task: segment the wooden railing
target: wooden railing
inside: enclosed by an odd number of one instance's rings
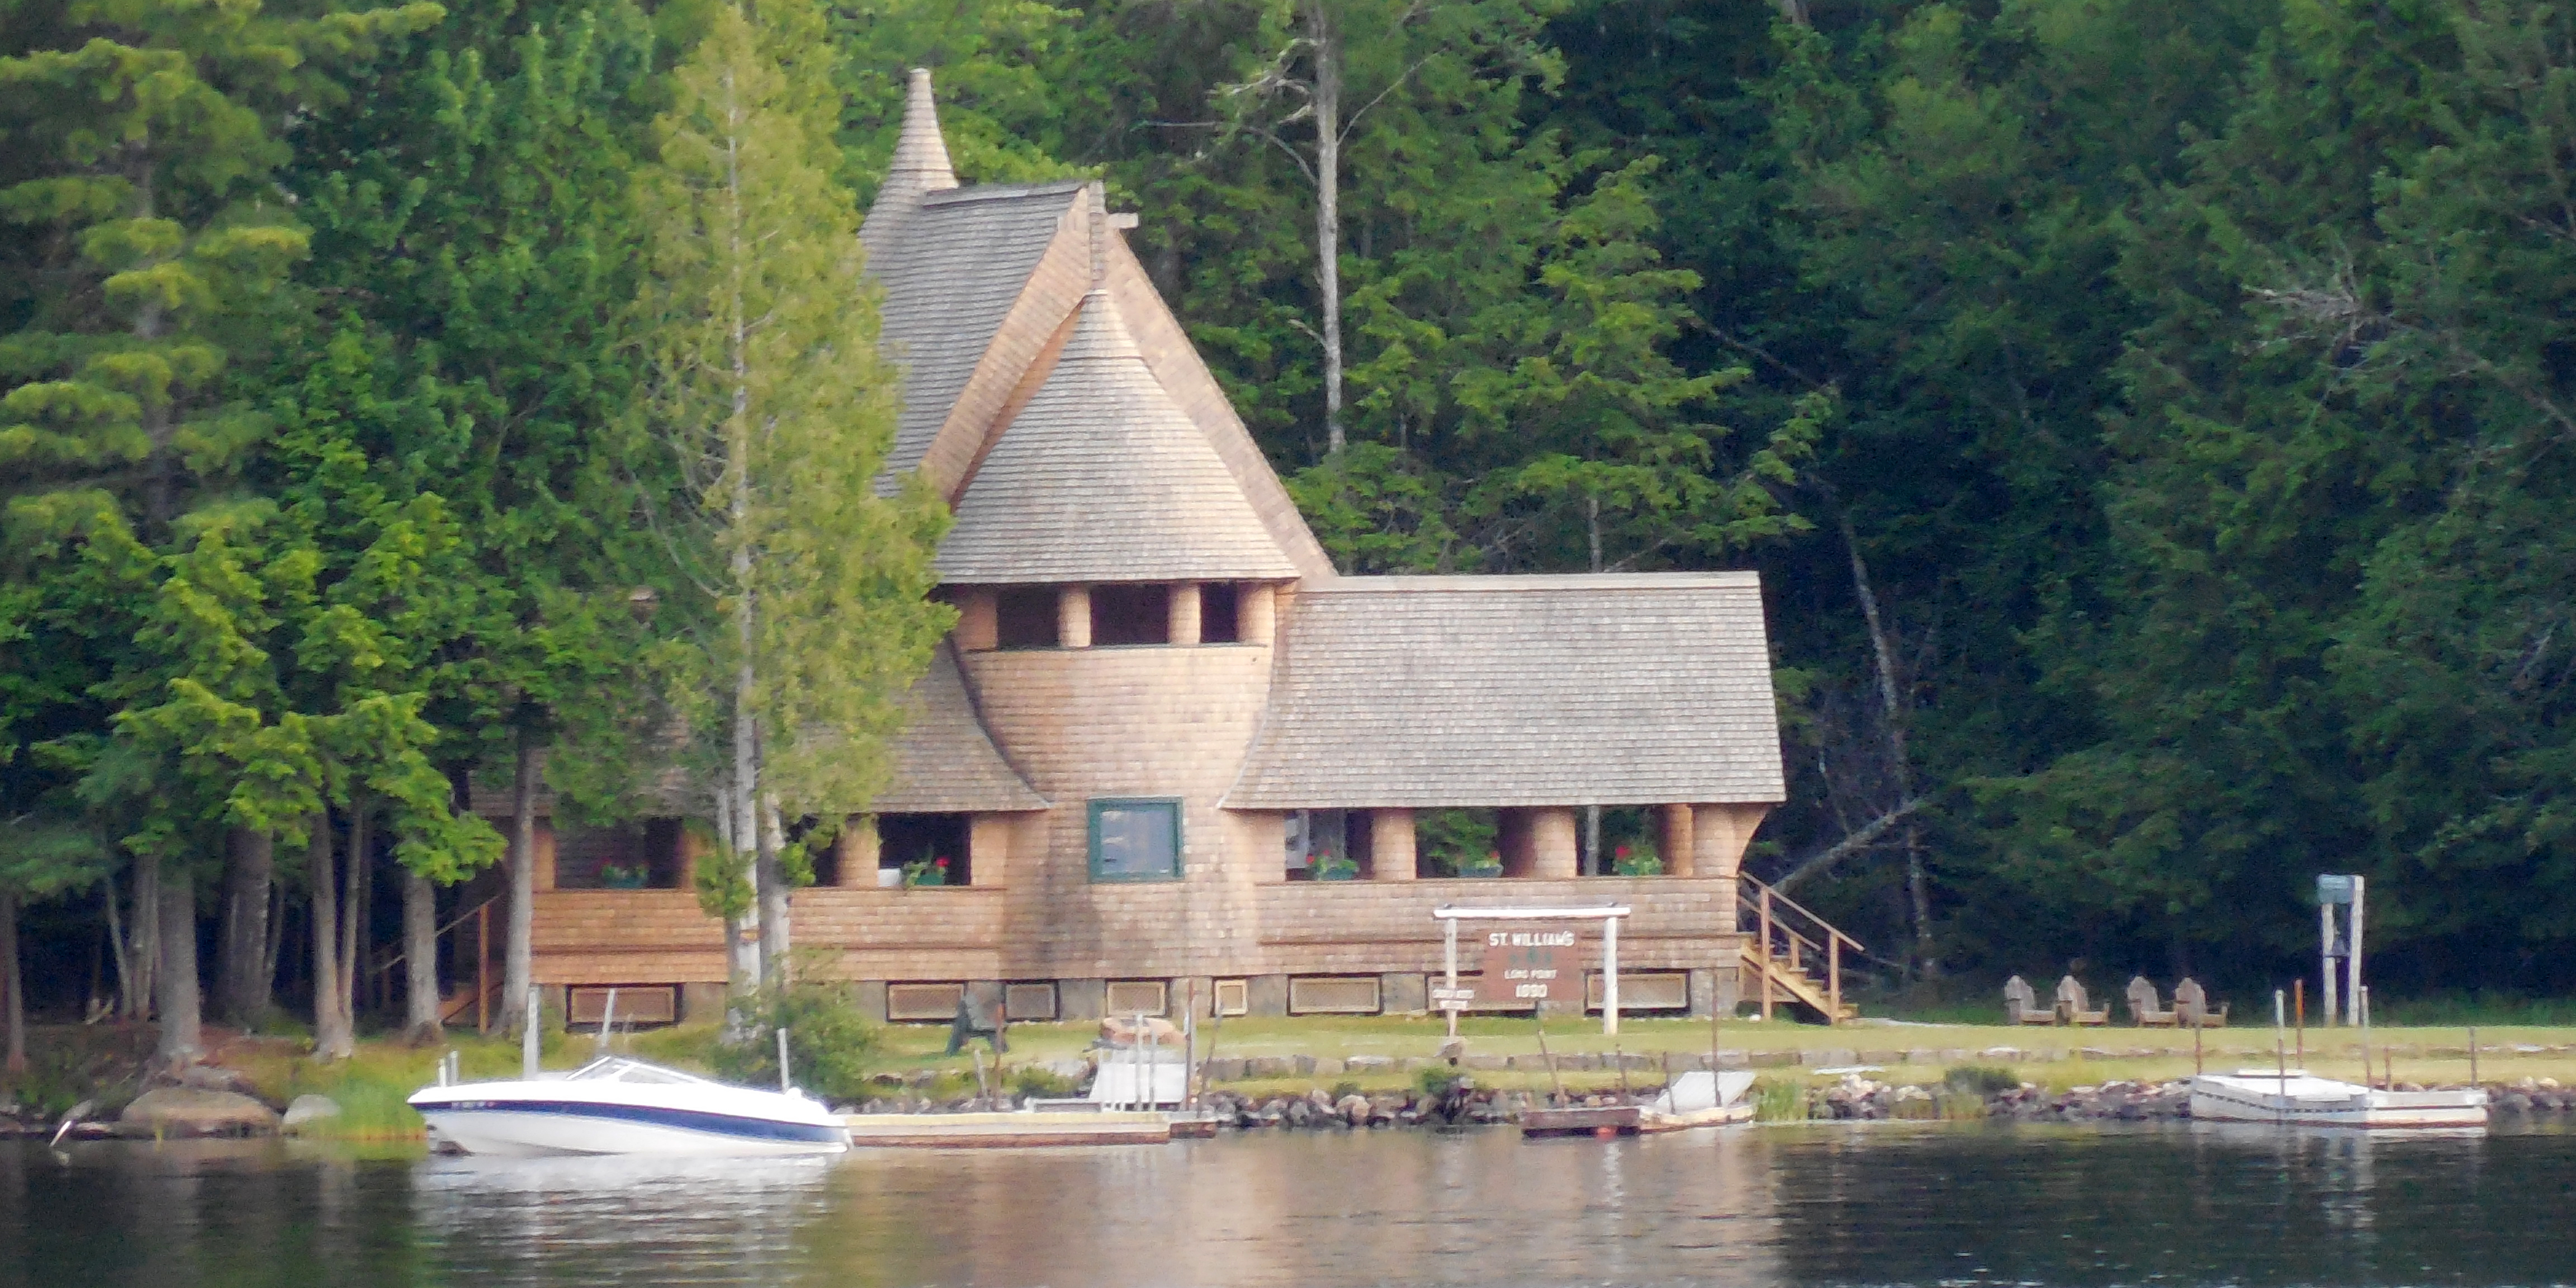
[[[1773,1018],[1776,1000],[1775,983],[1782,967],[1804,984],[1814,985],[1811,962],[1822,957],[1825,972],[1821,993],[1822,1006],[1829,1024],[1838,1024],[1845,1018],[1842,997],[1842,957],[1846,946],[1855,953],[1865,953],[1864,946],[1809,909],[1750,874],[1739,874],[1740,888],[1746,897],[1739,899],[1739,928],[1754,934],[1761,968],[1761,1009],[1764,1020]]]
[[[491,971],[492,909],[507,897],[497,893],[456,915],[433,933],[433,942],[446,937],[470,921],[475,923],[474,955],[475,991],[450,1003],[442,998],[439,1021],[442,1026],[454,1023],[470,1007],[474,1012],[477,1032],[489,1032],[493,995],[502,983]],[[365,976],[376,984],[380,994],[390,994],[390,972],[407,960],[407,950],[397,944],[388,955],[370,965]],[[379,1004],[390,1003],[389,996]]]

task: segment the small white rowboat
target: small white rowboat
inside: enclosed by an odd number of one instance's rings
[[[2482,1089],[2396,1092],[2314,1076],[2303,1070],[2240,1069],[2233,1074],[2204,1074],[2191,1079],[2191,1115],[2195,1121],[2228,1121],[2359,1128],[2452,1128],[2484,1126],[2488,1119],[2488,1094]]]

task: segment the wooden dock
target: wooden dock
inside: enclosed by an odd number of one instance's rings
[[[1162,1113],[1090,1112],[984,1112],[976,1113],[845,1115],[854,1148],[891,1147],[916,1148],[1013,1148],[1166,1143],[1174,1137],[1173,1123]]]
[[[1645,1114],[1642,1105],[1532,1109],[1524,1112],[1521,1123],[1523,1138],[1637,1135],[1642,1130]]]

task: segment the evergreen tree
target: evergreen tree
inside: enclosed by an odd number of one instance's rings
[[[865,809],[888,770],[882,744],[901,719],[900,700],[954,614],[923,599],[934,580],[928,557],[946,521],[944,507],[917,481],[881,495],[875,479],[892,444],[894,377],[877,352],[875,311],[861,273],[855,202],[833,179],[840,103],[819,12],[805,0],[759,0],[716,10],[705,36],[672,77],[673,109],[658,122],[659,158],[643,189],[654,274],[646,300],[659,383],[651,416],[682,488],[670,516],[690,583],[705,596],[686,673],[709,682],[715,701],[682,708],[702,737],[722,736],[722,754],[705,757],[721,854],[707,867],[722,886],[748,873],[757,908],[719,894],[733,944],[756,925],[759,954],[733,970],[737,990],[779,971],[789,946],[788,894],[801,866],[781,823],[811,815],[831,825]]]

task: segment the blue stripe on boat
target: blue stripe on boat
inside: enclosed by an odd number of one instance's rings
[[[844,1127],[812,1125],[685,1110],[576,1101],[509,1101],[459,1101],[423,1107],[425,1111],[524,1113],[613,1120],[682,1129],[737,1138],[812,1143],[835,1143],[847,1140]]]

